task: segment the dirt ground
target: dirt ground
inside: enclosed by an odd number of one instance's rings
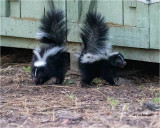
[[[145,75],[141,73],[137,73],[133,75],[128,75],[122,78],[127,81],[122,82],[120,86],[110,86],[103,81],[98,80],[94,80],[93,84],[94,86],[90,88],[83,88],[79,87],[80,75],[77,74],[70,71],[66,74],[66,78],[63,85],[54,85],[53,83],[54,79],[53,79],[44,84],[46,85],[36,86],[33,84],[29,74],[30,56],[22,56],[19,53],[18,57],[13,54],[8,55],[4,54],[1,58],[1,72],[0,79],[1,77],[0,95],[1,93],[0,102],[0,128],[51,128],[55,127],[64,128],[122,128],[160,128],[160,112],[156,110],[154,111],[143,107],[143,103],[149,102],[159,106],[160,102],[159,76],[153,75]]]

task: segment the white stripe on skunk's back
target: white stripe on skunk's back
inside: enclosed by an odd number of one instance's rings
[[[36,61],[35,63],[34,61],[34,66],[37,67],[43,67],[47,64],[46,63],[45,61]]]
[[[50,48],[44,52],[42,56],[41,57],[40,53],[42,49],[38,48],[34,49],[33,52],[36,56],[37,57],[37,61],[34,62],[34,66],[37,67],[41,67],[46,65],[48,63],[46,61],[49,56],[53,56],[56,55],[59,51],[63,51],[67,50],[63,47],[61,47],[57,46],[57,47]]]

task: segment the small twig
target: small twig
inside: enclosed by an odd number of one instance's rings
[[[78,120],[82,120],[84,118],[81,116],[73,117],[61,115],[60,116],[59,114],[58,119],[68,119],[74,121]]]
[[[34,85],[36,86],[28,86],[31,87],[35,87],[39,88],[46,87],[50,87],[63,88],[71,88],[72,89],[76,87],[63,86],[62,84],[62,86],[54,85],[36,85],[38,86]]]
[[[103,95],[104,98],[106,98],[106,95],[102,92],[101,91],[94,88],[93,89],[93,90]]]

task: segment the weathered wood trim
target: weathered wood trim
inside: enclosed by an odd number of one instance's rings
[[[126,59],[136,60],[150,62],[160,63],[160,50],[146,49],[135,48],[121,47],[114,47],[114,50],[117,51],[121,52],[124,56]]]
[[[160,49],[160,3],[154,3],[156,4],[151,4],[149,7],[149,13],[150,19],[149,17],[150,21],[150,48],[155,49]]]
[[[114,46],[114,51],[118,51],[122,53],[126,59],[137,60],[142,61],[153,62],[160,63],[160,50],[148,49],[133,48],[123,47]],[[33,39],[20,38],[12,37],[1,36],[1,46],[10,47],[25,48],[29,49],[33,49],[37,46],[40,46],[41,44],[40,42]],[[73,55],[80,52],[82,45],[82,43],[78,43],[74,42],[75,43],[68,42],[67,46],[68,52],[72,54]]]
[[[130,1],[127,0],[125,1],[123,1],[124,7],[124,25],[135,26],[136,26],[136,12],[137,0],[131,0],[133,1],[128,0]]]
[[[10,3],[10,17],[19,17],[20,19],[20,17],[21,11],[20,13],[21,9],[21,1],[19,0],[11,0]]]
[[[149,28],[149,5],[146,4],[141,2],[137,2],[136,11],[136,26],[138,27],[142,27]]]
[[[121,26],[111,25],[109,24],[110,27],[109,34],[111,38],[109,41],[114,45],[121,46],[129,47],[142,48],[149,48],[149,28],[142,28],[126,26]],[[76,23],[72,23],[68,22],[68,26],[70,30],[70,32],[68,36],[68,41],[75,42],[81,42],[80,35],[80,30],[81,24]]]
[[[33,39],[21,38],[14,37],[0,36],[0,46],[11,47],[20,48],[33,49],[37,46],[39,46],[42,44],[38,41]]]
[[[147,28],[130,27],[125,27],[126,26],[122,27],[110,27],[110,31],[109,32],[112,38],[111,37],[110,41],[113,45],[120,46],[130,47],[141,48],[149,48],[149,29]]]
[[[2,17],[6,17],[10,16],[10,5],[9,0],[0,0],[0,13],[1,11],[0,16]]]
[[[114,46],[114,51],[118,51],[122,53],[126,59],[136,60],[150,62],[160,63],[160,50],[148,49],[132,48],[126,47],[122,47]],[[74,43],[76,42],[72,43],[71,42],[69,43],[68,44],[68,51],[73,54],[77,53],[81,53],[80,52],[82,46],[81,45],[81,43]]]
[[[33,18],[25,18],[27,19],[19,18],[14,18],[6,17],[2,17],[0,20],[2,25],[1,27],[1,31],[0,35],[9,36],[21,37],[28,38],[35,38],[36,34],[38,30],[39,25],[39,21],[37,19]]]

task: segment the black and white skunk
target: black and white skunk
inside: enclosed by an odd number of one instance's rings
[[[81,37],[83,44],[83,48],[80,55],[78,60],[79,66],[79,68],[81,72],[82,78],[81,82],[83,87],[90,85],[91,81],[95,78],[97,77],[103,79],[111,85],[115,85],[114,79],[119,77],[117,73],[117,68],[122,67],[124,67],[126,65],[126,61],[125,61],[123,56],[121,53],[117,52],[112,53],[112,46],[107,42],[108,38],[108,33],[109,27],[106,25],[104,17],[103,17],[99,14],[95,12],[90,12],[86,15],[86,19],[82,28]]]
[[[41,25],[39,29],[39,31],[37,35],[37,39],[39,39],[44,45],[40,47],[33,50],[32,64],[31,67],[31,76],[33,79],[35,84],[42,84],[47,81],[53,77],[57,78],[56,79],[56,84],[60,84],[64,81],[64,77],[67,69],[68,61],[68,55],[65,48],[67,34],[68,32],[66,25],[66,21],[65,20],[63,11],[53,8],[51,10],[47,12],[45,16],[41,19]]]

